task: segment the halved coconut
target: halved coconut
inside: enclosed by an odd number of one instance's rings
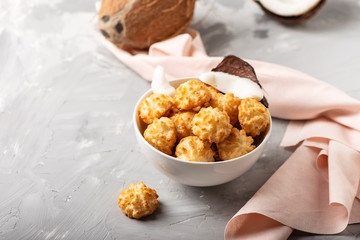
[[[211,71],[216,72],[221,72],[240,77],[241,78],[245,78],[249,79],[257,84],[262,90],[262,87],[260,83],[257,78],[254,68],[247,62],[236,56],[232,55],[228,55],[224,57],[224,58],[216,67],[211,70]],[[265,96],[264,95],[260,102],[261,102],[267,109],[269,105]]]
[[[266,13],[273,18],[278,21],[282,23],[289,24],[295,24],[302,23],[306,21],[316,14],[321,8],[325,4],[326,0],[254,0],[264,11]]]

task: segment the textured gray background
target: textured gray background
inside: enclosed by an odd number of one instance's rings
[[[149,88],[150,84],[131,71],[109,53],[99,42],[95,22],[94,0],[0,0],[0,217],[0,239],[222,239],[226,223],[276,170],[292,152],[278,147],[288,122],[275,119],[273,135],[263,155],[250,171],[232,182],[217,187],[201,188],[184,186],[170,180],[156,171],[142,155],[134,137],[131,116],[137,98]],[[268,61],[296,68],[342,89],[355,98],[360,99],[359,63],[360,59],[360,0],[329,1],[317,16],[304,25],[293,27],[286,27],[267,18],[252,1],[203,1],[198,1],[192,27],[200,31],[209,54],[222,56],[230,53],[246,58]],[[161,206],[155,214],[142,220],[133,220],[124,216],[117,206],[117,198],[120,191],[130,183],[141,180],[158,191]],[[289,239],[354,239],[360,235],[360,224],[350,226],[338,236],[320,236],[295,231]]]

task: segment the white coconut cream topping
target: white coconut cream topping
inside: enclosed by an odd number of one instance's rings
[[[260,101],[263,97],[263,92],[259,85],[251,80],[246,78],[242,78],[237,76],[221,72],[205,72],[200,75],[199,79],[203,82],[214,87],[220,91],[224,93],[230,92],[239,98],[244,99],[250,97],[254,98]],[[151,86],[153,92],[155,93],[164,94],[173,97],[175,93],[175,88],[170,85],[169,81],[166,80],[164,68],[160,66],[157,66],[154,71]]]
[[[321,0],[258,0],[263,6],[265,8],[271,12],[280,16],[288,17],[293,16],[298,16],[303,14],[307,12],[316,6]]]
[[[250,97],[254,98],[260,101],[263,97],[263,92],[259,85],[251,80],[246,78],[242,78],[237,76],[221,72],[207,72],[200,75],[200,79],[201,81],[214,87],[220,91],[224,93],[230,92],[239,98],[244,99]]]
[[[157,66],[154,71],[151,85],[152,91],[155,93],[164,94],[172,97],[175,93],[175,88],[171,86],[169,82],[166,80],[164,68],[161,66]]]

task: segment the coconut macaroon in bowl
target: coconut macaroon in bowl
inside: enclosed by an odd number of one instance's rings
[[[272,123],[266,100],[262,94],[261,86],[249,79],[245,80],[237,76],[229,74],[224,71],[216,72],[216,67],[212,72],[206,73],[197,78],[188,78],[178,79],[168,82],[164,80],[163,70],[156,69],[151,90],[147,91],[138,101],[133,114],[133,118],[136,138],[145,157],[162,173],[168,177],[182,184],[194,186],[213,186],[228,182],[240,176],[253,166],[262,154],[271,133]],[[237,93],[228,92],[222,86],[229,86],[223,82],[229,82],[236,81],[241,87],[240,93],[232,86]]]

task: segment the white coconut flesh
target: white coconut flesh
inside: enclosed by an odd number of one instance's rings
[[[321,0],[258,0],[259,3],[265,8],[271,12],[277,15],[287,17],[299,16],[304,14],[308,12],[317,6]]]
[[[221,72],[205,72],[200,75],[199,78],[201,81],[214,87],[224,93],[232,92],[235,96],[241,99],[249,98],[250,97],[254,98],[259,101],[263,98],[263,92],[261,88],[258,84],[247,78],[244,78],[229,74]]]

